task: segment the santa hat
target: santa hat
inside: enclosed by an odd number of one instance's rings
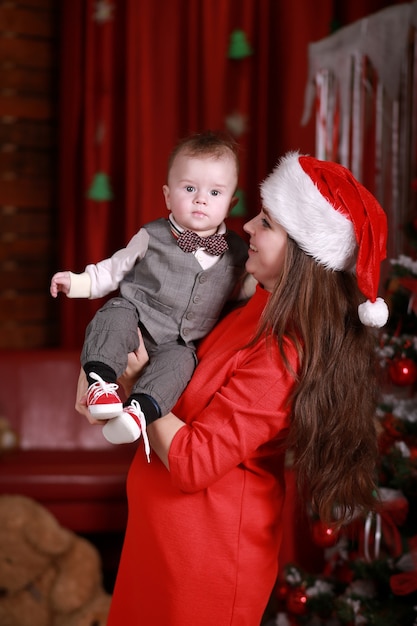
[[[263,205],[273,219],[279,222],[301,249],[329,270],[345,270],[355,272],[359,289],[368,300],[359,306],[359,318],[364,325],[378,327],[384,326],[388,318],[388,309],[384,299],[377,297],[380,275],[380,263],[386,256],[387,222],[385,213],[373,195],[357,181],[349,170],[339,164],[289,152],[260,186]]]

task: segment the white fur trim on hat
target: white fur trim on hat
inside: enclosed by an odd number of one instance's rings
[[[298,152],[291,152],[281,159],[278,166],[266,179],[261,185],[261,195],[264,206],[272,217],[279,223],[304,251],[328,269],[339,270],[350,270],[354,269],[357,247],[353,225],[345,216],[338,212],[334,208],[320,192],[315,184],[300,165]]]

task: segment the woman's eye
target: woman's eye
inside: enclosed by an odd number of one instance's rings
[[[262,221],[262,225],[266,228],[270,228],[270,225],[268,221],[264,218],[262,218],[261,223]]]
[[[190,193],[195,191],[195,188],[192,186],[187,186],[186,189],[187,192],[191,192]]]

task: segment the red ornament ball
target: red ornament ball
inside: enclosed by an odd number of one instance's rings
[[[412,359],[408,358],[400,358],[392,361],[389,366],[389,374],[392,381],[395,385],[400,386],[405,386],[414,384],[417,380],[417,365]]]
[[[289,588],[288,584],[284,581],[284,582],[279,581],[275,589],[275,594],[278,599],[284,601],[288,596]]]
[[[312,532],[313,539],[316,545],[323,548],[331,547],[337,543],[339,536],[338,531],[331,527],[324,524],[319,520],[313,523]]]
[[[308,599],[304,588],[300,587],[296,587],[291,589],[288,594],[286,602],[286,605],[288,612],[297,615],[301,615],[307,612],[307,601]]]

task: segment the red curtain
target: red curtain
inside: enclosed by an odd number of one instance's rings
[[[177,140],[190,132],[212,129],[225,129],[230,116],[237,123],[242,165],[240,185],[246,196],[247,216],[231,218],[228,226],[240,231],[244,221],[259,210],[258,185],[284,151],[295,149],[314,154],[314,121],[306,127],[300,126],[307,73],[307,43],[328,36],[334,11],[332,0],[295,0],[291,3],[273,0],[62,0],[61,57],[59,221],[60,268],[80,272],[86,265],[107,257],[127,242],[143,223],[166,215],[161,188],[165,181],[167,157]],[[60,298],[61,342],[63,347],[78,347],[82,343],[85,326],[100,303]],[[252,50],[251,56],[232,60],[228,55],[231,34],[237,30],[243,31]],[[113,199],[96,201],[86,195],[98,173],[110,183]],[[375,9],[376,0],[363,1],[349,21],[363,17],[368,3]]]

